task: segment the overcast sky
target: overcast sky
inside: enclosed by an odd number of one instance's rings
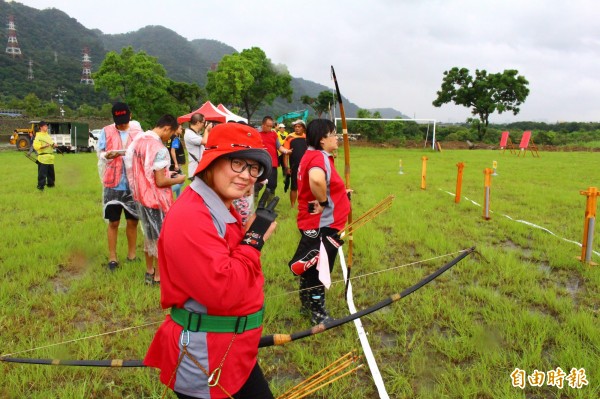
[[[600,1],[582,0],[302,0],[239,0],[217,1],[187,0],[105,0],[101,1],[73,0],[22,0],[23,4],[39,9],[54,7],[60,9],[87,27],[111,34],[133,31],[148,25],[162,25],[190,40],[201,38],[218,40],[239,50],[259,46],[275,64],[286,64],[291,75],[333,87],[330,77],[330,65],[334,66],[342,94],[362,108],[392,107],[411,117],[436,119],[440,121],[461,122],[471,115],[468,109],[448,104],[438,108],[431,105],[441,85],[443,72],[455,66],[468,68],[473,74],[476,69],[486,69],[490,74],[516,68],[529,82],[530,94],[517,117],[511,113],[493,114],[491,122],[506,122],[519,120],[556,121],[600,121]]]

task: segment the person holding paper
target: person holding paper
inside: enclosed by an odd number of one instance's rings
[[[126,235],[128,243],[127,261],[136,261],[136,248],[138,217],[136,208],[127,179],[123,157],[126,149],[137,135],[143,131],[138,122],[131,121],[131,112],[127,104],[118,102],[113,105],[111,112],[114,123],[103,128],[100,134],[98,142],[98,164],[100,176],[103,186],[103,216],[108,222],[107,235],[109,255],[108,260],[108,268],[112,271],[116,269],[119,264],[116,251],[119,226],[122,212],[126,220]]]

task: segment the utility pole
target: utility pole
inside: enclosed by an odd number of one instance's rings
[[[16,32],[16,27],[14,21],[14,16],[10,14],[8,25],[8,41],[5,53],[10,54],[14,58],[17,56],[22,57],[22,53],[20,47],[18,43]]]
[[[89,48],[85,47],[83,50],[82,65],[82,73],[80,83],[94,85],[94,80],[92,79],[92,75],[91,71],[92,65]]]
[[[31,58],[30,57],[28,64],[28,74],[27,78],[28,80],[32,80],[34,79],[33,66],[33,62]]]
[[[67,91],[62,87],[59,87],[56,94],[53,96],[56,97],[58,102],[62,119],[64,119],[64,116],[65,112],[63,107],[64,101],[64,93],[65,95]]]

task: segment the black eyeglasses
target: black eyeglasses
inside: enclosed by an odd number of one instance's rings
[[[263,167],[259,164],[251,164],[246,161],[240,159],[234,158],[230,158],[230,162],[231,168],[234,172],[239,173],[243,173],[247,169],[248,169],[250,176],[256,178],[261,175],[263,171]]]

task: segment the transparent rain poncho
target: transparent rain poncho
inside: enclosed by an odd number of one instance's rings
[[[135,217],[139,219],[139,215],[137,206],[133,198],[132,194],[130,190],[120,191],[104,187],[103,192],[103,216],[105,210],[107,206],[113,204],[122,205],[125,210],[130,213]]]
[[[168,151],[156,133],[149,131],[137,136],[128,148],[124,158],[129,183],[134,200],[137,204],[142,228],[145,238],[144,251],[152,256],[157,256],[157,242],[165,215],[173,202],[172,191],[170,187],[157,187],[154,172],[165,173],[168,177],[169,173],[170,158]]]
[[[133,198],[127,179],[123,157],[124,153],[119,157],[111,159],[105,157],[106,152],[97,145],[98,171],[101,182],[103,182],[103,207],[102,211],[104,216],[107,205],[121,205],[127,211],[139,219],[137,206]],[[129,126],[128,133],[130,138],[129,143],[142,131],[141,127],[137,121],[131,121]]]

